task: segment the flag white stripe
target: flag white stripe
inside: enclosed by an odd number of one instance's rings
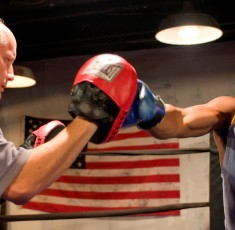
[[[149,160],[164,159],[178,159],[179,157],[179,155],[172,156],[170,155],[158,156],[160,155],[147,155],[151,153],[149,153],[145,155],[130,155],[132,156],[126,155],[97,155],[86,155],[86,162],[100,162],[98,163],[105,162],[126,162],[139,161],[144,162]]]
[[[49,196],[47,196],[39,195],[35,197],[30,201],[37,202],[46,203],[50,203],[60,205],[78,206],[95,207],[111,207],[115,208],[115,207],[119,208],[124,207],[149,207],[165,205],[170,204],[179,203],[179,199],[174,198],[170,199],[169,198],[165,199],[129,199],[117,200],[96,200],[82,199],[68,198],[64,198]]]
[[[157,191],[170,190],[168,191],[175,190],[179,190],[179,183],[175,182],[176,183],[150,183],[140,184],[124,184],[106,185],[86,184],[71,184],[59,182],[52,184],[49,188],[51,189],[55,189],[68,191],[72,191],[91,192],[89,191],[96,192],[124,192],[145,191]]]
[[[137,138],[139,137],[133,137],[135,138],[131,138],[119,140],[113,140],[113,141],[97,145],[89,142],[88,145],[88,150],[91,149],[100,149],[112,147],[112,148],[116,147],[135,146],[146,146],[156,144],[163,144],[178,143],[178,139],[161,140],[150,137],[143,137]]]
[[[108,169],[109,170],[101,169],[94,170],[72,169],[73,170],[70,169],[66,171],[63,175],[68,176],[80,176],[99,177],[112,177],[119,176],[117,177],[124,176],[141,176],[156,175],[160,175],[179,174],[179,167],[156,167],[152,168],[148,168],[132,169],[122,169],[120,170],[116,169],[112,170]]]

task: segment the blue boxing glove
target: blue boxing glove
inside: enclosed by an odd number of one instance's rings
[[[161,122],[165,114],[165,107],[164,103],[160,97],[159,95],[155,96],[151,91],[149,87],[142,81],[138,79],[138,87],[136,95],[134,101],[126,119],[125,120],[122,127],[129,127],[135,125],[142,129],[149,129]]]

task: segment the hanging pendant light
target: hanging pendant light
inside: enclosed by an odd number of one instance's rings
[[[184,8],[183,12],[174,14],[169,16],[162,20],[159,27],[159,31],[156,33],[155,38],[159,41],[163,43],[175,45],[189,45],[200,44],[210,42],[215,40],[221,37],[223,33],[219,26],[217,20],[213,17],[207,14],[195,12],[192,9],[192,5],[190,1],[186,1],[184,4]]]
[[[14,80],[7,83],[7,88],[21,88],[30,87],[36,84],[36,81],[34,77],[33,73],[30,68],[24,66],[14,65]]]

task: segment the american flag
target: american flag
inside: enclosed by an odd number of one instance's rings
[[[169,204],[175,204],[180,202],[180,178],[179,171],[180,161],[178,155],[171,156],[166,154],[162,155],[155,154],[160,150],[175,149],[179,148],[179,143],[178,139],[172,139],[165,141],[158,140],[152,137],[144,131],[133,127],[120,130],[117,136],[113,141],[107,143],[96,145],[88,142],[86,150],[82,153],[66,172],[54,183],[40,194],[36,196],[29,202],[23,206],[23,208],[32,209],[48,212],[73,212],[98,211],[128,209],[150,207],[156,207]],[[27,126],[27,118],[26,121],[26,129],[34,123],[40,123],[38,118],[28,117],[31,125]],[[179,211],[171,211],[158,214],[159,215],[179,215]]]

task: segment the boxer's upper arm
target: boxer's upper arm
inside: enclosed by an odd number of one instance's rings
[[[197,105],[185,108],[181,108],[166,104],[166,114],[164,118],[161,123],[157,125],[149,131],[154,137],[161,139],[172,138],[176,137],[180,138],[187,137],[194,137],[203,135],[208,133],[213,130],[218,130],[228,126],[231,120],[231,118],[235,111],[235,99],[224,97],[222,97],[209,102],[207,104]]]

